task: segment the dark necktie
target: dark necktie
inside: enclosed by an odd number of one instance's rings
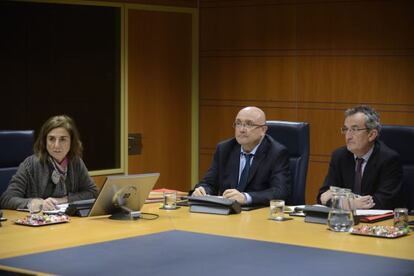
[[[355,174],[354,189],[354,193],[360,195],[361,193],[361,189],[362,171],[362,163],[363,165],[364,159],[362,158],[356,158],[356,169]]]
[[[240,192],[243,192],[246,186],[249,174],[250,164],[251,159],[253,156],[253,154],[247,154],[243,153],[243,154],[245,157],[245,165],[241,175],[240,178],[237,188]]]

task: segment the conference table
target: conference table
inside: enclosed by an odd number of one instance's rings
[[[162,210],[159,203],[144,204],[142,212],[160,215],[157,219],[151,220],[144,219],[123,221],[111,220],[106,217],[71,217],[68,223],[37,227],[31,227],[14,224],[15,220],[27,214],[6,209],[3,216],[9,219],[0,226],[0,273],[8,270],[21,272],[66,275],[265,275],[414,275],[414,233],[394,239],[370,237],[335,232],[328,230],[326,225],[305,223],[303,217],[290,217],[293,219],[280,222],[268,219],[268,208],[244,211],[240,214],[227,216],[195,213],[190,213],[188,207],[182,207],[176,210]],[[381,225],[392,225],[392,220],[375,223]]]

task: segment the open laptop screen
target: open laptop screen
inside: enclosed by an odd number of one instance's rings
[[[128,213],[140,211],[144,203],[159,177],[160,173],[151,173],[147,174],[122,175],[118,176],[108,176],[88,216],[98,216],[112,214],[110,215],[119,214],[123,217],[128,218]]]

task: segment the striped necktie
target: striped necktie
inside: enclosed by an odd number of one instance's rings
[[[354,189],[354,193],[360,195],[361,193],[361,189],[362,171],[362,165],[364,161],[364,159],[362,158],[356,158],[356,169],[355,174]]]
[[[244,168],[240,177],[239,184],[238,182],[237,189],[241,192],[243,192],[246,186],[249,174],[251,159],[253,156],[253,154],[249,154],[243,153],[243,154],[245,158],[245,164]]]

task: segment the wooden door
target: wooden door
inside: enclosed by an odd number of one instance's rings
[[[142,141],[142,149],[140,154],[129,156],[128,170],[129,174],[136,173],[161,172],[161,176],[156,185],[157,188],[163,187],[177,189],[185,191],[189,190],[191,185],[191,64],[192,43],[191,34],[191,13],[138,10],[129,9],[128,14],[128,30],[127,34],[128,60],[128,133],[141,133]]]

